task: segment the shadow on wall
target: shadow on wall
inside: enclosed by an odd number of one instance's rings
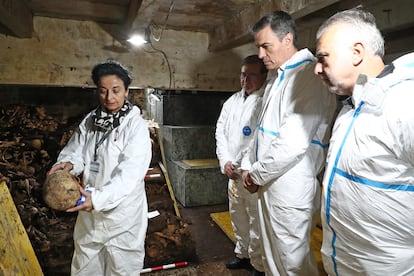
[[[8,85],[2,85],[0,88],[0,101],[1,105],[24,105],[44,107],[46,110],[48,115],[60,118],[76,117],[87,113],[97,106],[98,102],[95,89],[89,88],[65,87],[48,87],[30,86]]]
[[[240,63],[244,57],[233,51],[221,51],[219,52],[210,53],[208,57],[198,63],[194,63],[192,69],[194,82],[201,87],[207,87],[208,90],[216,90],[215,87],[219,87],[223,88],[222,91],[234,92],[240,90],[240,83],[239,79],[240,69]],[[220,86],[216,84],[220,82]]]
[[[222,103],[234,93],[230,92],[195,91],[165,91],[159,108],[162,108],[162,112],[158,113],[163,114],[162,118],[157,118],[160,124],[177,126],[204,125],[213,126],[215,125],[222,107]]]

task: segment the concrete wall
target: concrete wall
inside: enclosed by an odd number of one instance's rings
[[[256,47],[251,43],[231,50],[213,53],[208,51],[208,34],[166,30],[159,42],[153,42],[154,47],[164,52],[168,62],[162,53],[153,49],[148,45],[137,48],[133,48],[127,44],[123,45],[116,41],[98,25],[92,22],[87,22],[39,17],[34,17],[34,36],[30,39],[21,39],[0,34],[0,84],[13,84],[84,87],[93,86],[90,77],[90,70],[95,63],[110,58],[118,60],[128,66],[131,70],[135,79],[132,86],[141,88],[152,87],[156,88],[219,91],[234,91],[239,89],[239,82],[238,73],[240,69],[240,60],[245,56],[256,52]]]
[[[215,125],[221,110],[223,103],[234,93],[219,92],[221,93],[187,91],[181,91],[173,93],[170,90],[161,96],[159,102],[152,101],[147,107],[150,117],[155,119],[159,124],[177,126],[204,125]]]

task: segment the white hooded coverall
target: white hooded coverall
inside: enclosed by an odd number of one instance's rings
[[[83,183],[96,189],[91,196],[94,209],[90,212],[80,211],[78,215],[74,231],[75,252],[72,261],[71,275],[138,275],[142,268],[145,254],[144,244],[147,227],[147,202],[145,190],[144,177],[149,167],[151,156],[151,146],[147,124],[141,117],[139,110],[135,105],[118,127],[114,129],[98,148],[99,173],[93,173],[90,166],[94,156],[95,146],[96,141],[102,136],[104,132],[94,130],[92,117],[93,111],[85,117],[74,134],[59,155],[57,162],[71,162],[74,166],[71,172],[76,175],[83,173]]]
[[[393,62],[395,68],[393,72],[381,78],[370,79],[361,74],[354,88],[352,99],[356,107],[344,106],[339,115],[334,128],[328,155],[328,163],[324,179],[322,209],[323,237],[322,255],[325,269],[330,275],[414,275],[414,108],[414,54],[409,54]]]
[[[224,166],[230,160],[236,167],[240,166],[241,151],[247,147],[252,138],[261,104],[262,90],[255,91],[245,99],[244,96],[245,92],[242,90],[237,93],[233,94],[223,105],[216,127],[216,140],[217,146],[216,151],[220,164],[221,172],[224,173]],[[236,245],[234,251],[238,258],[249,258],[252,265],[259,271],[263,271],[262,257],[258,232],[257,209],[257,195],[249,193],[243,186],[241,176],[236,180],[229,179],[228,185],[229,211],[231,217],[231,221],[236,240]]]
[[[304,49],[299,51],[294,55],[278,69],[278,76],[267,85],[263,100],[263,108],[258,120],[258,129],[248,152],[243,158],[242,169],[248,170],[255,183],[260,186],[258,190],[258,209],[260,225],[260,236],[265,256],[265,275],[318,275],[318,270],[309,245],[313,222],[313,216],[319,211],[320,197],[320,187],[317,176],[324,164],[330,134],[330,130],[336,106],[336,97],[326,89],[319,78],[313,72],[315,59],[309,50]]]

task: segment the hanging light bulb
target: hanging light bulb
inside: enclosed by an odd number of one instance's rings
[[[142,45],[146,43],[147,43],[149,42],[145,40],[142,35],[136,34],[138,35],[134,35],[130,37],[127,41],[136,46]]]
[[[129,42],[135,46],[139,46],[150,42],[149,32],[149,28],[146,28],[142,30],[143,31],[133,33],[131,37],[127,40]]]

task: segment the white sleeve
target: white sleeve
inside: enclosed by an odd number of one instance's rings
[[[254,137],[250,142],[248,146],[241,152],[241,156],[240,169],[243,170],[250,170],[250,169],[252,165],[251,155],[252,153],[252,149],[254,145]],[[255,137],[257,136],[252,136]]]
[[[258,161],[253,164],[250,170],[250,174],[257,185],[264,185],[279,177],[300,162],[303,157],[306,153],[321,123],[326,120],[328,107],[333,110],[334,106],[330,106],[327,102],[331,102],[332,97],[317,76],[311,75],[308,71],[307,75],[301,74],[289,79],[286,88],[292,92],[288,94],[286,109],[282,123],[278,131],[278,135],[274,138],[267,149],[265,150],[266,154]]]
[[[216,126],[215,136],[216,140],[216,154],[220,164],[220,169],[223,174],[224,174],[224,167],[227,162],[231,160],[231,157],[228,148],[228,142],[227,140],[225,127],[228,119],[229,113],[229,108],[232,97],[231,97],[224,103],[219,117]]]
[[[80,175],[83,171],[85,163],[82,152],[86,143],[87,127],[86,127],[88,120],[90,117],[88,114],[82,121],[76,130],[58,156],[56,164],[58,163],[69,162],[73,164],[73,168],[70,172],[75,175]]]

